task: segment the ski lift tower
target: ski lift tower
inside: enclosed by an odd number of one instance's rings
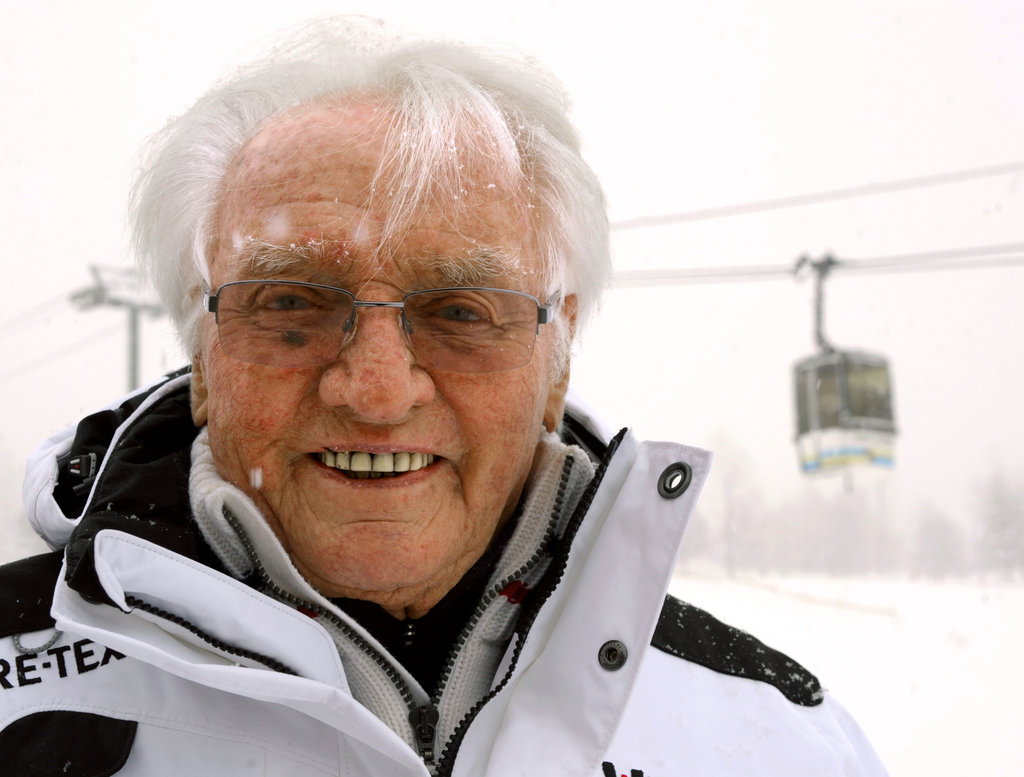
[[[72,293],[71,300],[79,309],[86,310],[99,306],[124,307],[128,313],[128,344],[127,367],[128,390],[132,391],[139,386],[139,329],[140,315],[144,313],[152,317],[160,316],[164,311],[151,289],[145,284],[135,269],[128,267],[102,267],[94,265],[89,267],[94,279],[94,285]]]
[[[893,399],[888,362],[883,356],[859,350],[836,349],[825,336],[823,329],[823,288],[826,277],[840,263],[830,254],[816,261],[804,256],[798,260],[795,270],[797,274],[808,267],[814,272],[815,284],[814,329],[818,353],[798,361],[793,368],[796,414],[796,444],[802,472],[813,473],[843,471],[855,465],[867,465],[886,468],[893,465],[893,445],[896,432],[893,410]]]

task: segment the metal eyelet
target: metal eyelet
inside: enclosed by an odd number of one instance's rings
[[[599,651],[598,658],[600,666],[607,671],[616,671],[621,668],[626,662],[628,655],[628,650],[623,642],[616,640],[610,640],[602,645]]]
[[[21,642],[20,637],[23,635],[17,634],[12,635],[12,643],[16,651],[23,655],[37,655],[46,651],[55,645],[60,639],[64,632],[55,629],[52,637],[45,643],[37,647],[25,647]]]
[[[658,492],[663,498],[672,499],[679,497],[687,490],[692,480],[692,471],[689,465],[684,462],[675,462],[667,467],[658,478]]]

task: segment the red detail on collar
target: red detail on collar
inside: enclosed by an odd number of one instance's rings
[[[499,595],[504,596],[508,599],[510,603],[516,605],[521,604],[530,589],[523,583],[517,580],[510,583],[501,591]]]
[[[302,605],[298,605],[297,610],[301,613],[313,619],[316,619],[320,616],[315,611],[307,607]]]

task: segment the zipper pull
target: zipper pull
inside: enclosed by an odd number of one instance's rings
[[[427,764],[433,763],[436,731],[436,725],[439,719],[439,711],[431,705],[425,705],[411,710],[409,718],[420,755]]]

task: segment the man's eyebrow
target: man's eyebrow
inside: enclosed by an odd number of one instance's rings
[[[339,286],[339,275],[336,262],[328,260],[336,248],[331,241],[321,240],[311,240],[304,243],[277,244],[260,240],[248,239],[246,250],[241,254],[243,272],[247,278],[272,280],[285,278],[296,279],[333,286]]]
[[[459,256],[432,254],[407,257],[402,263],[409,263],[414,275],[433,287],[488,286],[508,287],[523,279],[526,275],[519,253],[502,248],[480,247]],[[336,263],[324,261],[332,253],[327,241],[314,240],[303,244],[282,245],[258,240],[249,240],[242,256],[244,272],[250,278],[267,278],[299,277],[311,282],[338,285],[344,275]]]
[[[292,275],[311,269],[311,246],[301,246],[294,244],[287,246],[254,240],[248,242],[247,250],[243,254],[244,272],[254,278],[271,278]]]
[[[480,248],[462,256],[432,255],[421,257],[417,260],[426,274],[433,276],[439,286],[506,286],[511,282],[519,281],[526,275],[519,254],[505,249],[497,248]]]

